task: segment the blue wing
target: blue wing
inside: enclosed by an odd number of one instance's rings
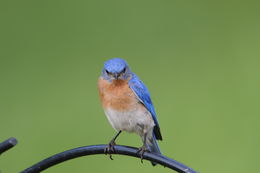
[[[128,83],[130,87],[137,96],[138,97],[140,102],[144,105],[151,114],[155,124],[154,128],[154,132],[156,139],[161,140],[162,140],[162,136],[160,130],[159,124],[157,120],[155,110],[152,103],[149,92],[147,88],[141,80],[134,74],[132,74],[132,78],[130,79]]]

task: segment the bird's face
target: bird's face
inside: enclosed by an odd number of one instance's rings
[[[105,62],[104,67],[102,72],[102,76],[106,79],[110,81],[117,80],[124,80],[128,79],[128,78],[131,74],[131,72],[127,64],[123,59],[118,58],[114,58]]]

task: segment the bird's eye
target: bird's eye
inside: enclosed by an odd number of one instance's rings
[[[109,74],[111,73],[107,70],[105,70],[107,74]]]
[[[124,68],[121,73],[125,73],[126,69],[127,68]]]

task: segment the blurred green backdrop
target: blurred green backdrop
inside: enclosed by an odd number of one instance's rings
[[[16,147],[0,156],[0,170],[4,173],[18,172],[53,154],[76,147],[94,144],[107,143],[115,133],[107,121],[99,102],[96,85],[104,61],[113,57],[121,57],[127,60],[133,70],[148,86],[157,112],[164,140],[159,144],[164,154],[190,166],[194,169],[204,173],[234,172],[238,173],[257,172],[260,159],[259,91],[260,83],[259,71],[260,55],[260,5],[259,1],[221,1],[139,0],[125,1],[127,0],[91,1],[82,0],[68,1],[45,0],[41,1],[11,1],[1,0],[0,5],[0,116],[0,140],[2,141],[12,136],[17,138],[19,143]],[[84,157],[67,162],[47,170],[48,173],[67,172],[125,172],[172,172],[160,166],[152,167],[148,161],[142,165],[138,159],[121,156],[114,156],[115,161],[110,161],[107,156],[100,155],[89,157]],[[118,140],[118,144],[141,146],[140,138],[132,134],[124,134]]]

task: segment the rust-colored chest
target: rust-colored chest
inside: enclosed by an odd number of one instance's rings
[[[131,109],[137,102],[136,96],[129,86],[127,80],[115,80],[111,82],[110,82],[106,80],[102,77],[100,77],[98,81],[98,83],[99,95],[104,109],[108,109],[109,108],[114,109],[118,111],[125,111]]]

